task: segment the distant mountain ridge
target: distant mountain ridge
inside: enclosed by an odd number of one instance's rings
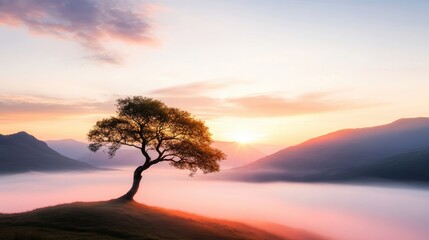
[[[64,139],[60,140],[51,140],[45,141],[49,146],[60,153],[68,157],[100,167],[136,166],[142,164],[143,157],[139,151],[135,149],[124,147],[118,150],[114,158],[110,159],[105,152],[101,151],[94,153],[88,150],[88,144],[71,139]],[[228,168],[237,167],[245,165],[263,157],[267,155],[264,152],[258,149],[258,145],[246,144],[242,144],[234,142],[215,141],[213,146],[220,149],[227,154],[227,160],[221,162],[221,167],[225,169]],[[276,149],[276,146],[267,145],[266,148]]]
[[[77,159],[81,158],[83,154],[91,153],[89,149],[88,148],[88,144],[74,140],[75,139],[62,139],[60,140],[49,140],[45,141],[49,147],[53,149],[61,154],[65,156],[73,159]]]
[[[429,181],[429,118],[399,119],[387,125],[365,128],[341,130],[311,139],[303,143],[287,148],[240,168],[235,169],[233,173],[228,174],[234,178],[256,181],[332,181],[351,180],[367,178],[378,178],[392,180]]]
[[[68,157],[99,167],[110,167],[133,166],[142,165],[143,157],[141,152],[136,149],[128,147],[123,147],[118,150],[113,158],[109,158],[108,154],[102,149],[97,152],[91,152],[88,148],[88,144],[71,139],[62,139],[58,140],[47,140],[46,143],[52,148],[62,154]]]
[[[17,132],[19,133],[8,135],[0,135],[0,174],[11,173],[16,173],[30,171],[55,171],[78,170],[95,170],[96,168],[88,164],[74,160],[75,159],[68,158],[49,148],[46,143],[37,139],[33,136],[25,132]]]

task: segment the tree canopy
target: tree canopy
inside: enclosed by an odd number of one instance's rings
[[[192,176],[199,168],[203,173],[207,173],[219,171],[219,161],[223,160],[227,156],[218,149],[211,147],[212,141],[211,134],[204,122],[195,118],[188,112],[177,108],[169,107],[159,100],[139,96],[118,99],[116,104],[117,110],[117,115],[97,121],[94,127],[88,132],[88,139],[90,142],[89,149],[95,152],[104,146],[107,147],[109,156],[113,157],[118,149],[123,145],[133,147],[140,150],[144,158],[140,167],[142,171],[159,162],[168,162],[173,166],[180,169],[189,169]]]

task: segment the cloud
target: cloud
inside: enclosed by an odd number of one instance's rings
[[[26,121],[31,120],[40,120],[76,116],[111,113],[114,112],[114,108],[113,101],[97,101],[89,99],[62,99],[45,97],[23,96],[0,96],[0,120],[11,120],[18,121],[22,120]]]
[[[146,18],[147,12],[145,12],[141,4],[134,1],[92,0],[0,0],[0,24],[18,27],[25,26],[32,32],[45,35],[58,37],[76,41],[83,47],[89,51],[89,58],[97,61],[116,64],[121,62],[121,57],[105,48],[104,43],[109,40],[119,41],[137,44],[147,44],[153,41],[149,34],[150,27],[147,22]]]
[[[151,92],[151,94],[160,95],[171,95],[176,96],[180,95],[181,96],[194,95],[205,94],[217,90],[224,90],[229,87],[233,85],[245,83],[245,82],[237,80],[228,80],[230,81],[223,80],[218,81],[204,81],[196,82],[180,85],[169,87],[157,89]]]
[[[327,99],[331,93],[312,93],[299,96],[295,98],[290,98],[278,97],[267,95],[247,96],[227,99],[226,102],[233,106],[233,113],[244,117],[273,117],[290,116],[308,114],[337,111],[340,110],[345,110],[349,108],[354,108],[358,105],[345,101],[335,101]]]
[[[258,95],[256,96],[247,96],[232,98],[220,99],[208,97],[196,96],[181,97],[179,96],[165,96],[159,97],[168,104],[185,109],[199,116],[204,116],[205,118],[228,117],[264,118],[269,117],[282,117],[338,111],[354,109],[364,107],[351,101],[344,100],[340,101],[329,100],[328,97],[320,98],[309,97],[305,95],[299,96],[295,98],[291,98],[277,97],[269,95]]]
[[[215,91],[224,91],[233,85],[239,84],[244,82],[234,81],[230,83],[224,81],[218,82],[199,82],[169,87],[156,90],[151,92],[152,95],[163,100],[168,104],[185,109],[197,115],[206,118],[229,117],[246,117],[253,118],[276,117],[282,117],[347,110],[363,107],[365,106],[349,100],[340,100],[333,98],[336,92],[314,92],[305,94],[295,97],[280,96],[277,94],[268,94],[248,95],[236,97],[224,98],[220,98],[210,97],[208,93]]]
[[[288,97],[268,94],[264,94],[226,98],[209,97],[207,93],[215,90],[220,91],[238,83],[227,84],[224,82],[198,82],[174,87],[164,88],[153,91],[146,95],[164,101],[167,105],[181,108],[191,112],[199,118],[206,119],[212,119],[225,117],[246,118],[262,118],[283,117],[339,111],[368,107],[368,104],[359,104],[353,101],[338,99],[334,98],[335,92],[319,92],[304,94],[297,97]],[[5,96],[0,95],[0,121],[26,121],[67,118],[70,117],[82,117],[94,115],[104,116],[114,114],[115,110],[115,98],[123,97],[117,95],[113,96],[107,100],[103,101],[99,101],[91,99],[66,99],[32,96]],[[197,91],[191,92],[193,86]]]

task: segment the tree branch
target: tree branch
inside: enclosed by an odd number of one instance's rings
[[[156,159],[151,161],[150,164],[151,165],[157,164],[158,163],[164,160],[162,158],[158,158]]]
[[[160,148],[163,141],[162,139],[158,139],[158,142],[155,148],[156,152],[158,153],[158,157],[156,158],[161,158],[163,154],[163,152],[161,152]]]
[[[151,158],[147,152],[146,149],[147,142],[144,138],[142,141],[142,146],[141,151],[145,158],[145,162],[144,162],[143,166],[145,166],[149,164],[150,164]]]
[[[167,159],[163,159],[160,161],[167,161],[171,162],[178,163],[184,160],[180,159],[182,160],[174,160],[173,158],[169,158]]]
[[[116,141],[113,143],[118,143],[119,144],[128,146],[133,147],[140,149],[142,149],[142,148],[136,145],[127,143],[125,142],[120,141]]]

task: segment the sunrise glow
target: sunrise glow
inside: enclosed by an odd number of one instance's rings
[[[0,0],[0,170],[0,240],[27,239],[125,239],[159,239],[314,240],[342,239],[351,240],[429,240],[429,194],[429,0],[390,1],[358,0],[185,0]]]
[[[242,131],[237,131],[232,134],[231,135],[231,140],[235,142],[237,142],[241,144],[246,144],[258,141],[260,138],[261,137],[257,134],[253,132],[244,130],[240,130]]]
[[[1,85],[0,102],[4,104],[1,109],[0,130],[5,135],[25,130],[44,140],[67,138],[85,140],[87,130],[100,115],[107,116],[114,113],[115,98],[124,96],[141,95],[162,100],[169,105],[185,109],[206,122],[216,140],[248,142],[253,141],[282,145],[296,144],[309,138],[343,128],[374,126],[404,117],[429,116],[427,104],[427,62],[428,50],[424,47],[429,40],[424,23],[427,16],[424,6],[414,8],[400,3],[389,9],[368,2],[354,1],[342,4],[300,1],[296,4],[280,1],[254,1],[250,4],[242,4],[238,1],[194,1],[190,4],[182,4],[178,1],[166,1],[152,5],[136,0],[133,6],[123,2],[121,8],[146,9],[142,14],[129,19],[124,17],[118,26],[130,26],[124,31],[113,31],[114,27],[99,28],[99,22],[109,22],[117,16],[106,17],[102,14],[92,14],[83,22],[77,21],[80,17],[63,19],[55,7],[40,6],[30,1],[24,6],[27,13],[9,8],[0,10],[0,32],[0,36],[7,44],[0,45]],[[254,125],[265,136],[262,140],[248,134],[226,137],[227,132],[234,131],[234,124]],[[30,24],[26,16],[47,16],[33,20],[39,24]],[[115,9],[119,7],[109,1],[104,7]],[[95,11],[104,12],[103,6],[97,5]],[[361,13],[355,9],[367,9],[369,13]],[[381,11],[384,19],[380,20]]]

